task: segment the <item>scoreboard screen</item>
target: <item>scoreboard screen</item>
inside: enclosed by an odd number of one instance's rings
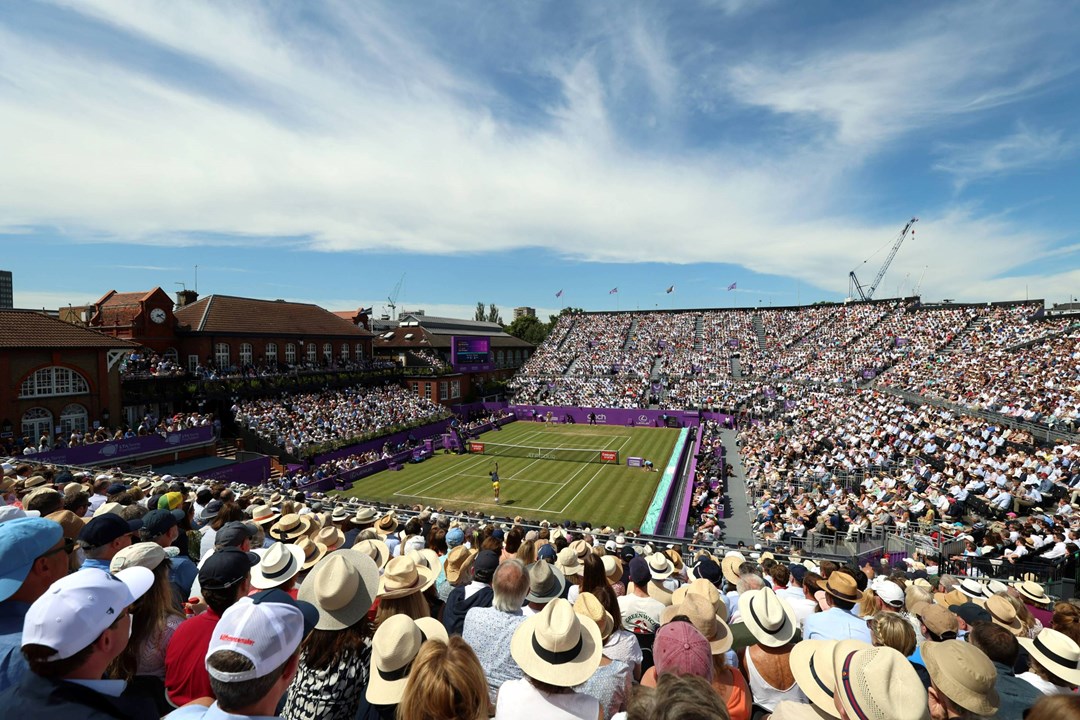
[[[468,337],[454,336],[451,341],[452,345],[451,363],[456,369],[463,370],[467,365],[469,369],[487,369],[492,363],[490,347],[490,337]]]

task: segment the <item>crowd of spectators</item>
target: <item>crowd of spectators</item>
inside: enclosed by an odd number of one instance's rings
[[[149,478],[126,484],[119,474],[61,476],[38,466],[30,478],[7,474],[0,529],[0,707],[19,716],[43,718],[232,718],[444,720],[529,717],[637,720],[861,717],[873,720],[940,720],[989,717],[1067,720],[1080,713],[1080,605],[1051,599],[1041,584],[1025,579],[1012,584],[951,575],[917,563],[903,569],[875,560],[856,568],[800,552],[656,545],[623,529],[455,515],[431,508],[375,509],[358,500],[284,493],[279,490]],[[714,425],[703,431],[701,479],[710,487],[727,476]]]
[[[239,400],[231,407],[238,424],[255,432],[261,437],[293,454],[309,446],[361,438],[385,432],[392,428],[442,418],[447,411],[439,405],[399,385],[388,384],[381,386],[361,386],[334,391],[286,395],[282,397],[253,400]]]

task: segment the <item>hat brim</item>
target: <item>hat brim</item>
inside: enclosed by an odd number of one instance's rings
[[[744,624],[758,642],[758,644],[774,648],[782,647],[790,642],[794,638],[797,628],[797,618],[791,605],[784,599],[773,593],[783,612],[784,618],[783,624],[774,631],[769,631],[758,620],[752,606],[753,601],[764,594],[765,589],[748,591],[739,596],[739,607],[740,615]]]
[[[436,574],[433,570],[424,566],[414,564],[415,570],[417,574],[417,583],[409,587],[397,588],[390,590],[385,590],[385,574],[379,581],[378,597],[387,599],[400,598],[415,593],[422,592],[428,588],[435,582]]]
[[[358,549],[358,546],[371,542],[371,546],[375,548],[378,557],[372,558],[381,570],[389,560],[390,552],[388,545],[384,541],[376,539],[370,539],[354,544],[353,549]]]
[[[646,583],[646,590],[649,597],[662,603],[666,606],[670,606],[672,603],[673,592],[669,591],[660,584],[661,581],[651,580]]]
[[[334,557],[339,557],[359,573],[361,582],[357,592],[344,607],[333,609],[327,608],[320,603],[316,590],[318,566],[301,586],[298,595],[298,599],[312,604],[320,615],[314,629],[336,631],[346,629],[356,624],[367,614],[373,604],[379,581],[379,570],[374,561],[363,552],[350,549],[335,551]]]
[[[1000,700],[997,690],[991,686],[988,693],[977,693],[955,680],[936,656],[937,652],[943,644],[941,643],[928,642],[923,644],[921,652],[924,663],[933,680],[934,685],[940,689],[942,693],[954,703],[980,716],[994,717],[1000,706]]]
[[[401,703],[408,680],[408,675],[394,680],[387,680],[381,675],[373,656],[371,663],[371,670],[365,695],[366,700],[372,705],[395,705]],[[430,618],[422,618],[414,621],[427,640],[437,639],[447,643],[449,638],[445,628],[440,621]]]
[[[535,594],[530,590],[526,597],[526,601],[541,604],[545,604],[557,598],[562,597],[566,584],[566,580],[561,571],[555,565],[550,566],[553,576],[557,582],[557,586],[552,594],[540,596]]]
[[[836,709],[834,697],[835,686],[832,658],[838,643],[832,640],[803,640],[793,646],[790,656],[790,668],[799,688],[815,707],[834,718],[840,719],[840,712]]]
[[[712,655],[720,655],[730,650],[733,644],[733,636],[729,626],[721,616],[714,613],[714,620],[716,629],[715,638],[707,638]],[[661,626],[669,624],[677,615],[685,614],[678,604],[673,604],[663,610],[661,614]]]
[[[1024,637],[1018,637],[1017,640],[1030,656],[1036,658],[1043,667],[1054,675],[1075,686],[1080,684],[1080,669],[1065,666],[1049,657],[1036,645],[1035,640]]]
[[[312,540],[311,543],[316,547],[316,552],[313,558],[304,562],[301,570],[308,570],[312,568],[328,554],[329,550],[327,546],[320,542]]]
[[[600,629],[591,619],[578,615],[581,638],[581,647],[574,658],[564,663],[552,663],[540,657],[533,648],[533,643],[535,628],[544,615],[539,613],[525,619],[513,634],[510,645],[511,655],[526,676],[557,687],[571,687],[582,684],[594,674],[600,662],[603,648]]]
[[[275,522],[281,517],[280,513],[273,513],[271,515],[256,519],[252,517],[252,522],[253,522],[260,526],[264,526],[270,523]]]
[[[265,553],[259,563],[251,568],[251,586],[260,590],[272,589],[280,586],[295,576],[301,571],[305,557],[302,551],[295,545],[283,545],[291,556],[291,566],[288,572],[279,577],[269,578],[264,575],[262,561],[265,557]]]
[[[739,580],[738,567],[744,563],[745,559],[735,556],[726,556],[721,563],[721,569],[724,579],[733,585],[737,584]]]

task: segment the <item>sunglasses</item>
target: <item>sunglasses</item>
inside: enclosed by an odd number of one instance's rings
[[[41,557],[47,557],[62,551],[69,555],[73,553],[77,544],[74,539],[65,537],[63,546],[52,549],[43,554]]]

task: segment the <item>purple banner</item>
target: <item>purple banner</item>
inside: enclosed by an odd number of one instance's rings
[[[449,424],[449,419],[388,435],[315,456],[312,460],[312,465],[318,465],[328,461],[374,450],[381,451],[385,444],[395,445],[408,440],[410,434],[419,439],[441,435],[447,428]]]
[[[628,467],[643,467],[644,463],[644,459],[640,457],[628,457],[626,463]]]
[[[73,465],[92,465],[106,463],[115,464],[134,457],[178,451],[194,446],[206,444],[214,440],[213,428],[208,426],[187,429],[163,436],[155,434],[115,441],[80,446],[44,453],[35,454],[32,458],[35,462],[40,462]]]
[[[238,482],[250,485],[259,485],[270,478],[271,470],[271,462],[268,456],[261,457],[198,473],[199,478],[203,480],[212,479],[227,483]]]

